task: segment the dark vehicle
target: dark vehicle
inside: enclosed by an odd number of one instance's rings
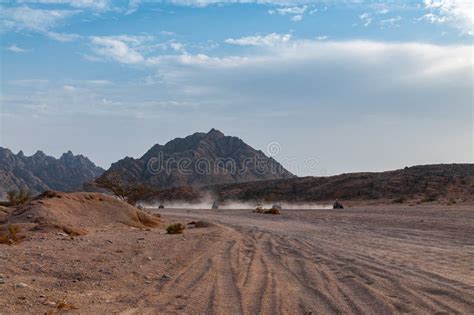
[[[337,201],[333,204],[333,209],[344,209],[344,206],[340,203]]]

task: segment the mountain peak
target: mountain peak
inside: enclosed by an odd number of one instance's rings
[[[46,157],[46,155],[43,151],[39,150],[37,150],[37,152],[32,156],[35,157]]]
[[[205,135],[208,137],[217,138],[221,138],[226,136],[220,131],[214,128],[213,128]]]
[[[68,158],[72,158],[74,157],[74,153],[73,155],[72,151],[68,150],[65,154],[64,152],[61,157],[59,158],[61,159]]]
[[[227,136],[220,131],[213,128],[207,133],[195,133],[184,138],[177,138],[168,142],[163,146],[155,145],[139,159],[123,159],[114,164],[103,176],[116,172],[121,174],[125,180],[149,184],[158,188],[165,188],[181,186],[199,186],[223,183],[231,183],[258,180],[289,178],[295,177],[276,161],[267,157],[261,152],[254,149],[237,137]],[[257,157],[262,159],[257,162]]]

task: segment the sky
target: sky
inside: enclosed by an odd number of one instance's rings
[[[163,0],[159,1],[119,0],[0,0],[0,146],[29,155],[39,150],[57,157],[68,150],[85,155],[103,168],[126,156],[140,157],[154,144],[215,128],[227,134],[240,137],[248,144],[273,156],[297,175],[321,176],[358,171],[380,171],[421,164],[474,162],[473,127],[473,63],[474,9],[471,1],[461,0],[379,1],[347,0],[334,1],[284,0]]]

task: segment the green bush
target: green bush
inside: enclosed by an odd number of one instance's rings
[[[182,234],[184,231],[186,227],[181,223],[176,223],[169,225],[166,230],[168,234]]]

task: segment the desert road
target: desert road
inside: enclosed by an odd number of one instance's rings
[[[253,213],[249,210],[189,210],[159,209],[163,215],[173,217],[179,221],[203,220],[217,224],[218,232],[213,242],[206,248],[195,248],[203,252],[192,259],[168,282],[154,296],[158,308],[165,313],[212,314],[379,314],[421,313],[434,314],[474,314],[474,211],[467,209],[445,209],[410,208],[385,210],[352,210],[336,211],[320,210],[287,210],[280,216]]]
[[[59,310],[75,314],[334,314],[474,314],[474,211],[467,206],[441,207],[433,208],[429,206],[368,208],[341,210],[283,210],[281,215],[258,214],[248,210],[193,210],[159,209],[163,220],[161,228],[146,229],[114,224],[89,229],[89,234],[71,237],[62,233],[35,232],[29,234],[28,240],[17,245],[0,247],[0,314],[56,314]],[[168,235],[163,229],[172,222],[190,223],[192,221],[208,222],[205,228],[188,228],[183,234]]]

